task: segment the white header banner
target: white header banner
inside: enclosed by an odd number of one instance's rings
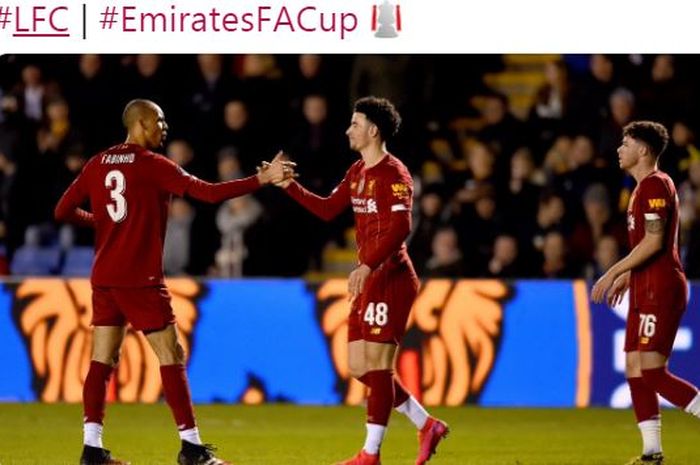
[[[469,53],[618,52],[622,53],[697,52],[697,6],[694,2],[671,0],[660,3],[647,0],[531,1],[503,0],[457,1],[439,0],[127,0],[0,0],[0,53],[56,53],[87,52],[116,53],[150,52],[155,53],[249,53],[253,52],[290,53]]]

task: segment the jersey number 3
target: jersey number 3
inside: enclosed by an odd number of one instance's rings
[[[126,199],[123,195],[126,189],[126,180],[123,173],[118,170],[113,170],[108,172],[105,178],[105,186],[110,192],[112,203],[108,203],[106,206],[107,211],[111,219],[116,223],[123,221],[127,215],[127,204]]]

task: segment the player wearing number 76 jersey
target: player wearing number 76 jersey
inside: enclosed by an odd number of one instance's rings
[[[660,432],[661,426],[657,392],[677,406],[700,418],[700,396],[696,387],[670,373],[667,369],[667,364],[686,304],[687,286],[679,256],[678,242],[679,224],[679,201],[673,181],[666,173],[658,170],[658,159],[668,143],[669,136],[665,126],[649,121],[636,121],[624,127],[622,144],[618,149],[620,167],[635,178],[637,186],[632,194],[627,212],[629,237],[631,252],[607,271],[595,284],[592,291],[592,299],[598,303],[608,295],[608,304],[615,305],[628,287],[630,294],[625,345],[626,359],[626,374],[636,417],[643,441],[642,455],[632,460],[630,464],[663,464]]]
[[[184,353],[177,340],[169,293],[164,284],[162,259],[169,203],[172,195],[186,196],[212,203],[251,193],[264,184],[281,181],[294,174],[290,164],[276,157],[265,172],[240,180],[211,184],[190,175],[168,159],[152,151],[160,148],[167,135],[168,128],[162,109],[150,100],[134,100],[126,105],[122,120],[128,132],[126,141],[92,157],[58,202],[55,211],[57,220],[92,226],[96,229],[95,248],[96,252],[91,278],[93,293],[93,312],[92,323],[94,327],[92,359],[83,390],[84,418],[84,445],[80,465],[119,464],[128,463],[113,458],[102,445],[102,425],[104,417],[106,386],[118,359],[127,321],[135,329],[143,332],[159,359],[164,393],[179,430],[183,446],[177,460],[180,465],[224,465],[229,463],[214,457],[211,447],[202,444],[195,421],[184,363]],[[81,206],[88,199],[92,212],[84,211]]]
[[[380,463],[379,452],[392,407],[408,416],[419,430],[419,449],[416,465],[423,465],[435,451],[436,445],[447,435],[447,424],[429,416],[425,410],[403,387],[393,373],[395,355],[405,329],[410,310],[417,294],[419,283],[404,242],[410,231],[412,200],[412,179],[407,169],[401,161],[386,151],[385,141],[397,132],[401,118],[389,100],[369,97],[356,101],[350,125],[346,132],[352,149],[360,153],[362,157],[350,167],[344,178],[328,198],[318,197],[290,179],[279,184],[294,199],[319,217],[329,221],[351,205],[353,210],[357,233],[359,265],[349,276],[349,294],[351,298],[348,337],[349,373],[368,387],[366,439],[363,449],[354,457],[340,463],[344,465],[376,465]]]

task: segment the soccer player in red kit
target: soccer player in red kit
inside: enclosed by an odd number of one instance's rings
[[[679,256],[679,201],[673,181],[666,173],[658,170],[658,158],[667,146],[669,137],[666,128],[660,124],[648,121],[636,121],[624,127],[622,144],[618,149],[620,167],[636,179],[638,185],[631,196],[627,212],[628,233],[631,252],[608,270],[595,284],[592,290],[592,299],[598,303],[606,297],[611,306],[617,303],[628,288],[630,299],[625,345],[626,359],[626,373],[636,417],[643,441],[642,455],[633,459],[629,464],[662,464],[661,427],[657,393],[694,416],[700,417],[700,396],[696,387],[670,373],[667,364],[687,301],[687,284]]]
[[[419,454],[415,464],[421,465],[428,461],[440,441],[447,435],[448,429],[445,423],[430,416],[414,397],[409,395],[394,375],[393,368],[398,346],[405,331],[408,316],[420,286],[404,242],[410,231],[412,202],[412,178],[404,164],[386,150],[385,140],[397,133],[401,118],[389,100],[367,96],[356,101],[350,125],[346,132],[352,149],[360,153],[362,157],[350,167],[342,181],[327,199],[317,196],[290,179],[279,184],[293,198],[306,208],[327,222],[351,205],[353,210],[357,233],[359,265],[349,276],[349,293],[351,297],[351,312],[349,316],[349,369],[352,376],[368,386],[366,440],[363,448],[355,457],[339,463],[343,465],[380,465],[380,449],[392,407],[408,416],[419,430]]]
[[[84,447],[80,461],[81,465],[122,464],[128,463],[114,458],[102,445],[102,431],[107,383],[118,360],[127,322],[135,329],[143,332],[159,359],[165,398],[174,416],[182,443],[178,459],[179,465],[225,465],[230,463],[214,457],[211,447],[202,444],[196,424],[185,367],[185,355],[177,339],[170,296],[164,284],[162,258],[169,203],[172,195],[191,197],[202,201],[214,203],[253,192],[263,184],[282,181],[289,168],[277,158],[264,173],[240,180],[211,184],[190,175],[168,159],[151,151],[162,147],[168,128],[161,108],[149,100],[134,100],[126,105],[123,115],[123,122],[128,132],[126,141],[92,157],[58,202],[55,211],[56,219],[94,227],[96,231],[95,248],[96,252],[91,278],[93,293],[93,353],[83,392],[84,416]],[[84,211],[81,206],[88,199],[92,212]]]

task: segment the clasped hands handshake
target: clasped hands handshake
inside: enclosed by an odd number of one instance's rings
[[[294,170],[296,163],[289,161],[287,156],[283,151],[279,151],[271,162],[263,161],[261,166],[257,166],[257,176],[261,184],[273,184],[279,187],[287,188],[298,174]]]

